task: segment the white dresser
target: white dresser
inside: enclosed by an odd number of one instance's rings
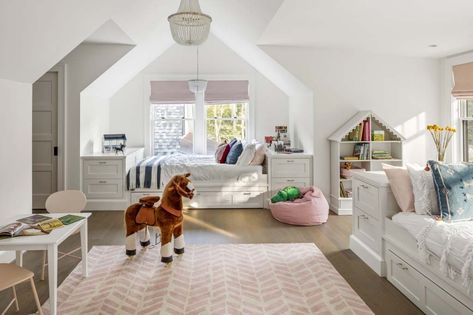
[[[379,276],[386,276],[386,265],[384,255],[384,250],[383,237],[385,220],[382,214],[394,214],[398,212],[399,208],[389,187],[389,182],[384,172],[362,172],[353,175],[353,199],[352,232],[350,239],[350,249],[375,271]]]
[[[313,185],[313,155],[300,153],[288,154],[269,152],[267,155],[268,177],[270,194],[271,194],[287,186],[292,186],[301,187]]]
[[[87,197],[88,201],[86,210],[123,210],[130,204],[129,195],[126,189],[126,176],[129,169],[137,164],[139,160],[143,159],[144,152],[144,148],[126,148],[125,154],[105,153],[96,153],[81,156],[81,184],[82,190]]]

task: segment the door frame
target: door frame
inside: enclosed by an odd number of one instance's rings
[[[57,162],[57,191],[65,190],[67,181],[66,180],[67,175],[66,166],[67,164],[66,145],[65,141],[67,120],[66,119],[66,64],[59,63],[48,71],[57,73],[57,80],[58,84],[57,89],[58,96],[57,98],[58,102],[57,107],[57,138],[58,151]]]

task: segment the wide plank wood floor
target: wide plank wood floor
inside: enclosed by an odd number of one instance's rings
[[[384,278],[379,277],[348,248],[349,236],[351,232],[351,216],[338,216],[331,214],[327,223],[321,226],[307,227],[290,226],[279,222],[272,218],[269,210],[253,209],[233,209],[229,210],[189,210],[186,216],[185,227],[186,244],[258,243],[293,243],[304,242],[315,243],[322,251],[338,271],[376,314],[422,314],[422,312]],[[124,234],[123,211],[103,211],[94,213],[89,220],[89,248],[98,245],[124,245]],[[36,273],[35,280],[42,304],[48,297],[47,281],[39,281],[42,253],[33,251],[25,253],[24,260],[24,266]],[[20,314],[29,314],[35,311],[34,302],[29,286],[22,284],[17,287],[18,296],[20,304]],[[66,257],[60,261],[58,275],[60,284],[77,264],[78,260]],[[79,236],[75,235],[61,245],[60,250],[64,252],[78,247],[80,243]],[[11,291],[0,292],[0,308],[5,307],[11,295]],[[7,314],[17,314],[12,308]]]

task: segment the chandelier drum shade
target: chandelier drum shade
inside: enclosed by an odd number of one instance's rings
[[[209,15],[202,13],[198,0],[181,0],[178,12],[169,16],[168,20],[170,24],[171,33],[175,41],[179,44],[189,46],[202,44],[208,37],[212,20],[212,19]]]

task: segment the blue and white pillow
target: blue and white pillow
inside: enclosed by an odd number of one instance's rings
[[[452,221],[473,220],[473,163],[442,164],[436,161],[429,161],[432,172],[441,217],[445,220]]]
[[[231,148],[226,159],[226,164],[236,164],[238,160],[238,159],[241,154],[243,150],[243,146],[241,142],[239,141],[237,141]]]

